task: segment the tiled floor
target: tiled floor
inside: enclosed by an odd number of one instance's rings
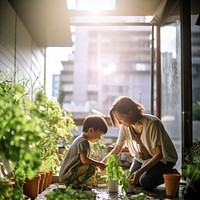
[[[164,184],[160,186],[153,191],[141,191],[143,190],[139,187],[137,187],[134,189],[134,193],[128,194],[122,193],[120,189],[120,187],[118,193],[109,193],[108,189],[105,187],[101,187],[93,189],[92,190],[92,191],[87,191],[89,196],[89,193],[91,192],[95,193],[96,197],[96,200],[129,200],[134,198],[130,198],[135,194],[138,194],[142,192],[145,194],[146,194],[146,199],[149,200],[158,200],[167,199],[165,196],[165,189]],[[56,184],[51,184],[47,189],[40,194],[38,196],[35,200],[46,200],[45,195],[50,192],[54,189],[58,187],[59,188],[65,188],[65,186],[60,184],[58,184],[54,183]],[[180,186],[179,193],[179,198],[176,198],[176,200],[180,200],[182,195],[181,194],[182,189],[180,188],[183,186]]]

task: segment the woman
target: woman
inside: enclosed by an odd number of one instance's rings
[[[144,107],[130,98],[125,96],[121,96],[114,102],[110,110],[110,116],[112,123],[114,127],[120,126],[120,130],[118,138],[114,149],[101,161],[106,162],[106,158],[111,154],[115,154],[118,155],[122,150],[125,145],[128,147],[130,154],[134,157],[133,162],[130,168],[131,175],[130,180],[133,185],[140,185],[143,189],[148,190],[152,190],[164,182],[163,178],[163,174],[170,171],[176,163],[178,156],[175,148],[172,142],[161,121],[155,116],[143,113]]]

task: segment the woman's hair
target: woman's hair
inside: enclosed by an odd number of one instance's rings
[[[105,134],[108,130],[108,126],[106,121],[102,116],[98,115],[90,115],[86,117],[83,123],[83,132],[86,132],[90,129],[88,128],[92,128],[96,131],[98,130],[104,133]]]
[[[111,120],[112,123],[114,127],[118,126],[119,122],[117,120],[114,116],[113,111],[116,111],[120,113],[120,114],[124,114],[129,115],[131,111],[132,114],[131,119],[133,123],[139,120],[141,117],[144,110],[144,107],[140,104],[136,102],[129,97],[125,96],[120,96],[114,101],[109,112]]]

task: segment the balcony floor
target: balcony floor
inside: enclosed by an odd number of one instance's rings
[[[109,193],[107,187],[100,187],[92,189],[92,191],[85,191],[89,193],[91,192],[95,193],[96,197],[95,199],[98,200],[129,200],[132,195],[141,193],[142,192],[147,195],[147,200],[156,200],[167,199],[165,193],[165,185],[163,184],[158,187],[153,191],[144,191],[140,188],[142,187],[135,187],[134,192],[126,195],[121,193],[120,188],[118,193]],[[60,183],[56,183],[52,184],[45,190],[34,199],[37,200],[46,200],[45,195],[53,190],[58,187],[59,188],[65,188],[65,185],[59,184]],[[181,192],[183,187],[184,186],[180,185],[179,190],[179,197],[173,199],[179,200],[183,200]]]

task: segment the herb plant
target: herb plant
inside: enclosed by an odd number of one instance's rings
[[[122,191],[127,192],[130,184],[129,177],[130,179],[130,171],[128,170],[124,170],[126,171],[123,171],[122,175],[119,180],[119,183],[122,187]]]
[[[130,172],[127,170],[123,171],[123,167],[122,169],[121,164],[119,157],[116,155],[110,155],[107,157],[106,168],[106,178],[107,182],[113,180],[118,180],[120,185],[122,186],[122,189],[125,193],[128,189],[129,185],[129,180]]]
[[[68,186],[66,189],[62,188],[58,188],[51,192],[46,195],[46,200],[59,200],[63,199],[68,200],[94,200],[95,198],[95,194],[93,192],[89,191],[86,192],[82,190],[75,190],[70,187],[72,186]]]
[[[106,168],[106,176],[107,174],[106,179],[107,181],[114,180],[119,180],[123,172],[123,170],[121,166],[120,167],[121,163],[118,156],[116,155],[111,155],[107,157]]]

